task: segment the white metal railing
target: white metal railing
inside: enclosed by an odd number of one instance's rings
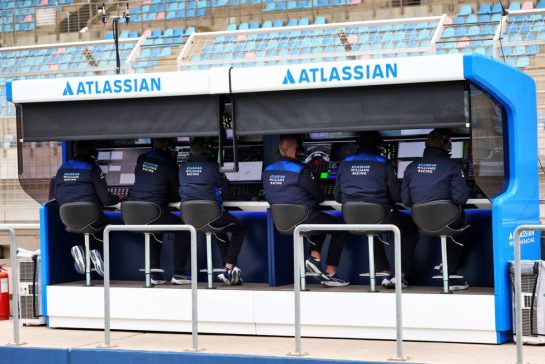
[[[300,303],[301,290],[305,283],[305,268],[303,263],[304,257],[304,233],[314,231],[358,231],[362,232],[371,231],[394,232],[394,238],[395,275],[396,283],[395,287],[396,327],[396,355],[390,360],[403,361],[410,359],[404,356],[403,349],[402,303],[402,291],[401,276],[402,272],[401,261],[401,233],[397,226],[390,224],[301,224],[296,227],[293,234],[294,242],[294,309],[295,325],[294,324],[295,351],[291,355],[298,356],[307,355],[302,352],[301,343],[301,301]],[[368,243],[372,245],[372,240]]]
[[[291,60],[305,60],[310,62],[317,58],[343,57],[366,58],[374,55],[407,53],[432,54],[433,42],[439,35],[438,25],[446,19],[446,15],[429,17],[395,19],[385,20],[323,24],[319,25],[297,26],[246,30],[193,33],[184,46],[177,59],[177,70],[195,67],[234,64],[242,66],[259,62],[279,62]],[[261,52],[265,50],[272,50],[285,43],[290,43],[290,47],[285,47],[274,55],[264,56]],[[217,50],[212,58],[198,59],[213,47]],[[309,49],[324,48],[325,52],[314,52]],[[379,27],[382,35],[377,35]],[[240,53],[241,57],[236,57],[235,53]],[[234,51],[230,48],[239,49]],[[377,42],[379,36],[381,40]],[[343,51],[335,50],[339,48]]]
[[[9,225],[0,225],[0,232],[7,232],[10,236],[11,241],[10,246],[10,259],[12,267],[12,271],[11,278],[12,276],[13,308],[13,342],[8,343],[7,345],[16,346],[25,345],[26,343],[20,341],[19,324],[19,283],[17,263],[17,246],[15,229],[35,229],[39,228],[39,224],[13,224]]]
[[[201,351],[198,347],[198,327],[197,284],[197,233],[195,227],[188,225],[108,225],[104,230],[103,234],[104,272],[104,344],[103,348],[109,348],[113,347],[110,341],[110,320],[111,322],[110,308],[110,233],[122,231],[137,232],[157,232],[190,231],[191,267],[191,295],[192,299],[191,303],[192,313],[192,348],[187,350],[194,351]]]

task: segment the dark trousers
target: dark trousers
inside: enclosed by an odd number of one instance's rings
[[[410,216],[394,209],[383,223],[386,224],[392,224],[398,227],[401,234],[401,238],[402,272],[408,274],[412,268],[414,260],[414,253],[417,241],[418,241],[418,228]],[[392,238],[390,243],[387,247],[389,253],[390,261],[389,265],[391,273],[395,275],[395,256],[394,251],[395,247],[392,233]]]
[[[236,265],[238,264],[238,257],[244,240],[245,232],[244,224],[237,218],[225,210],[222,215],[210,225],[216,228],[220,228],[228,226],[224,232],[215,234],[217,239],[218,246],[222,256],[224,266],[226,263]],[[227,232],[231,232],[231,239],[228,238]]]
[[[347,233],[343,231],[338,231],[334,232],[329,232],[331,239],[326,262],[327,265],[335,266],[335,267],[339,265],[342,250],[347,237]],[[334,216],[318,211],[311,211],[308,218],[304,222],[304,224],[341,224],[343,223]],[[310,239],[313,244],[310,245],[311,252],[314,251],[321,252],[325,239],[327,233],[322,233],[318,234],[311,234]]]
[[[447,238],[447,258],[449,275],[456,274],[460,264],[461,257],[467,242],[467,234],[465,230],[464,232],[458,235],[452,237],[459,243],[463,245],[462,246],[453,242],[451,238]],[[450,224],[450,227],[455,228],[459,228],[466,225],[465,218],[465,213],[463,210],[461,214],[457,220]]]
[[[166,239],[168,234],[172,234],[174,236],[173,245],[173,262],[175,274],[184,275],[185,273],[185,268],[190,245],[190,233],[183,231],[185,232],[164,233],[162,239],[164,242]],[[160,260],[162,244],[158,242],[151,236],[150,251],[151,268],[160,268],[161,266]],[[184,224],[182,220],[176,216],[165,210],[163,210],[159,218],[152,224],[157,225],[179,225]]]
[[[92,250],[96,249],[102,252],[103,243],[101,242],[103,239],[103,232],[101,231],[98,233],[96,233],[90,236],[90,250]],[[92,227],[99,229],[103,229],[108,225],[110,224],[110,220],[105,214],[101,214],[103,215],[99,218],[99,220],[92,224]]]

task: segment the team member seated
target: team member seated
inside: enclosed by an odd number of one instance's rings
[[[214,160],[211,155],[206,152],[206,145],[203,138],[193,138],[190,144],[190,155],[187,161],[183,162],[180,168],[179,177],[180,187],[179,191],[182,201],[204,200],[222,202],[221,193],[228,193],[229,187],[228,179],[220,172],[219,165]],[[218,275],[218,279],[228,285],[240,285],[244,282],[241,277],[241,269],[237,266],[238,258],[245,236],[245,229],[243,223],[233,215],[224,210],[221,216],[210,224],[213,227],[222,228],[226,227],[223,232],[215,234],[222,257],[225,271]],[[226,232],[232,233],[230,239]]]
[[[427,135],[426,148],[422,157],[411,163],[405,170],[402,186],[401,196],[403,204],[409,207],[416,204],[440,200],[449,200],[462,207],[468,200],[469,190],[465,182],[461,168],[458,162],[450,158],[450,153],[452,146],[450,139],[450,132],[446,129],[435,129]],[[465,234],[460,234],[457,239],[460,244],[447,244],[447,250],[449,275],[456,274],[465,241]],[[462,279],[458,278],[449,280],[449,290],[463,290],[469,287],[468,283]],[[454,228],[465,226],[465,215],[463,211],[457,220],[448,226]],[[437,264],[436,269],[440,270],[441,266]]]
[[[280,160],[267,166],[263,174],[263,184],[267,201],[271,204],[289,204],[306,205],[310,214],[303,224],[341,224],[337,218],[319,211],[317,205],[325,200],[322,190],[312,177],[310,170],[302,163],[296,159],[298,142],[294,136],[284,136],[279,143]],[[318,273],[317,279],[326,286],[348,286],[349,282],[345,281],[336,274],[336,268],[339,263],[344,243],[348,234],[344,232],[331,232],[332,237],[326,262],[327,266],[324,273],[321,263],[321,250],[325,239],[326,233],[312,234],[312,243],[310,247],[310,255],[304,264],[310,273]]]
[[[396,177],[393,166],[389,160],[379,154],[379,148],[382,142],[380,134],[374,131],[362,133],[358,141],[359,147],[358,154],[348,156],[340,163],[336,182],[335,194],[337,202],[343,203],[352,202],[363,202],[381,204],[389,214],[383,223],[396,225],[401,230],[402,262],[402,288],[408,287],[406,272],[410,271],[411,261],[409,257],[412,253],[418,237],[418,230],[411,217],[394,209],[394,203],[400,201],[400,185]],[[389,268],[395,265],[389,263],[386,257],[384,245],[381,244],[375,252],[376,270],[390,273],[390,275],[381,282],[385,288],[394,288],[396,283],[394,275]],[[393,249],[393,243],[388,246]]]
[[[152,150],[139,156],[135,169],[135,181],[129,196],[128,201],[144,201],[153,203],[159,206],[161,210],[161,215],[153,224],[179,225],[184,223],[178,217],[168,211],[167,207],[170,202],[176,202],[180,201],[178,193],[178,169],[176,160],[169,150],[170,139],[152,139]],[[191,284],[191,279],[185,275],[185,268],[189,249],[190,239],[188,232],[174,232],[173,257],[174,273],[171,279],[171,284]],[[150,263],[153,270],[161,267],[160,259],[162,246],[160,242],[152,240],[150,247]],[[166,283],[166,278],[162,273],[153,272],[151,276],[151,283],[155,285]],[[163,240],[167,234],[163,234]]]
[[[100,168],[95,161],[96,148],[94,142],[90,141],[78,141],[74,143],[74,158],[65,162],[60,167],[55,178],[55,198],[61,207],[64,203],[81,202],[89,202],[96,203],[101,206],[114,205],[120,201],[120,196],[113,195],[109,193],[107,185],[105,181],[105,177]],[[85,275],[84,250],[81,245],[72,246],[71,253],[75,261],[74,265],[77,272]],[[95,270],[99,275],[103,276],[103,263],[100,251],[93,248],[90,252],[90,258],[94,266]],[[93,226],[97,228],[103,227],[109,224],[109,219],[103,214],[101,217]],[[90,240],[93,245],[94,240]]]

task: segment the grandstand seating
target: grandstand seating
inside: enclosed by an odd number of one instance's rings
[[[373,23],[325,25],[303,30],[284,30],[280,27],[265,31],[269,24],[259,30],[253,29],[246,23],[241,24],[238,31],[233,31],[228,34],[214,35],[210,37],[195,37],[193,47],[189,55],[189,61],[179,66],[183,69],[205,69],[211,65],[234,66],[240,67],[305,62],[314,62],[350,59],[355,56],[362,58],[374,57],[379,58],[385,53],[396,53],[400,56],[428,54],[431,39],[438,26],[440,16],[416,22]]]
[[[35,19],[36,10],[42,7],[55,6],[56,2],[60,5],[65,5],[72,4],[74,0],[20,0],[12,1],[0,1],[0,32],[12,32],[14,31],[19,32],[32,31],[36,28]]]
[[[132,68],[138,73],[143,73],[159,65],[160,59],[167,57],[176,57],[175,50],[180,50],[180,46],[184,44],[188,37],[195,32],[195,28],[190,27],[186,29],[180,28],[169,28],[162,32],[161,29],[151,30],[146,30],[143,35],[145,39],[141,46],[139,54],[136,59],[132,64]]]

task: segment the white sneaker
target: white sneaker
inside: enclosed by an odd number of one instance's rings
[[[182,275],[174,274],[171,279],[171,284],[182,285],[191,284],[191,277]]]
[[[73,257],[74,261],[74,266],[76,270],[79,274],[85,274],[84,252],[83,248],[81,246],[77,245],[71,248],[71,253]]]
[[[95,249],[90,251],[90,258],[94,266],[95,270],[99,275],[103,277],[104,275],[104,265],[103,260],[101,254],[98,250]]]

